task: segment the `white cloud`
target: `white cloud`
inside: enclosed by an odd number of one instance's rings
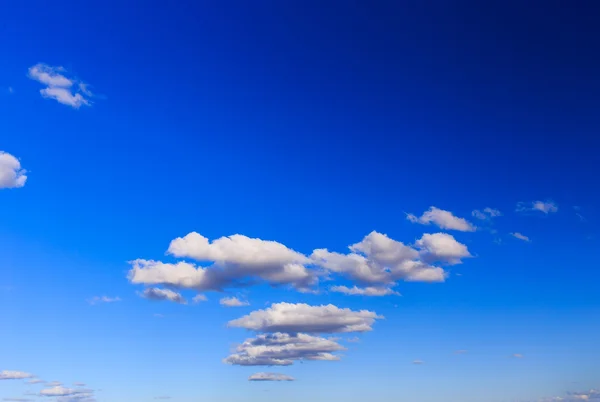
[[[168,253],[176,257],[196,259],[201,262],[209,262],[204,267],[192,262],[182,261],[171,263],[141,259],[130,261],[131,268],[127,276],[131,283],[151,286],[160,285],[172,288],[193,289],[199,292],[210,291],[222,291],[230,288],[243,287],[261,283],[273,285],[290,285],[303,292],[313,291],[319,277],[334,274],[343,276],[357,283],[360,287],[384,289],[393,287],[397,281],[443,282],[447,275],[443,268],[429,265],[433,262],[455,263],[470,255],[464,246],[448,234],[445,248],[454,247],[454,251],[439,252],[427,248],[428,243],[422,239],[419,250],[373,230],[358,243],[349,246],[349,253],[344,254],[323,249],[315,249],[309,257],[293,250],[280,243],[237,235],[222,237],[211,242],[206,238],[194,232],[171,242]],[[370,288],[366,293],[378,293]]]
[[[369,310],[354,311],[347,308],[339,308],[334,305],[313,306],[302,303],[295,304],[289,303],[277,303],[266,309],[254,311],[245,316],[227,323],[229,327],[239,327],[261,332],[276,332],[295,333],[299,332],[310,333],[338,333],[371,331],[375,320],[384,318]]]
[[[450,230],[454,230],[466,232],[472,232],[476,230],[476,227],[465,219],[457,217],[449,211],[443,210],[432,206],[430,209],[424,212],[421,217],[418,217],[413,214],[407,214],[407,219],[414,223],[418,223],[426,225],[433,223],[442,229]]]
[[[452,235],[445,233],[437,233],[433,234],[424,234],[415,244],[420,250],[421,257],[425,261],[432,262],[436,261],[443,262],[450,264],[458,264],[462,262],[461,259],[472,257],[466,245],[458,242]]]
[[[29,384],[39,384],[47,382],[41,379],[35,378],[33,379],[32,379],[26,382]]]
[[[352,253],[346,254],[331,252],[326,249],[318,249],[313,251],[311,258],[316,264],[331,272],[342,274],[364,285],[390,285],[399,280],[433,282],[444,281],[445,274],[443,269],[430,266],[418,260],[420,252],[383,234],[376,232],[372,232],[360,242],[349,247]]]
[[[200,290],[221,290],[227,287],[235,287],[249,280],[261,280],[274,285],[292,285],[299,289],[305,289],[316,281],[316,276],[304,266],[311,261],[302,254],[294,251],[275,241],[269,241],[238,235],[220,238],[212,242],[195,231],[183,237],[173,240],[169,246],[168,253],[176,257],[192,258],[198,261],[207,261],[213,263],[206,268],[198,267],[193,264],[185,262],[170,264],[155,261],[139,259],[131,262],[133,267],[129,274],[132,283],[161,284]]]
[[[207,297],[206,296],[202,294],[197,294],[199,295],[194,296],[192,300],[195,303],[204,302],[202,301],[207,301]]]
[[[261,373],[256,373],[250,376],[249,376],[248,380],[251,381],[294,381],[295,379],[294,378],[287,375],[282,374],[278,373],[273,373],[259,372]]]
[[[180,294],[169,289],[151,288],[143,290],[142,297],[153,300],[161,301],[166,300],[182,304],[186,304],[186,299]]]
[[[254,338],[247,339],[235,349],[236,350],[223,361],[228,364],[246,366],[286,366],[291,365],[296,361],[338,361],[340,357],[332,353],[344,350],[346,349],[334,340],[301,333],[289,334],[277,332],[272,334],[261,334]]]
[[[49,387],[55,387],[60,386],[63,384],[59,381],[51,381],[46,384]]]
[[[27,179],[26,170],[22,169],[20,162],[17,158],[10,154],[0,150],[0,189],[11,188],[19,188],[24,186]]]
[[[519,212],[536,211],[544,213],[544,214],[555,213],[559,210],[557,204],[552,201],[546,200],[548,201],[535,201],[527,203],[523,202],[519,202],[517,205],[516,211]]]
[[[223,306],[230,307],[237,307],[248,306],[250,302],[240,300],[236,297],[225,297],[220,299],[219,303]]]
[[[498,209],[490,208],[491,207],[486,207],[482,211],[477,209],[472,211],[472,216],[473,216],[478,219],[483,220],[488,220],[491,218],[501,216],[502,214]]]
[[[94,305],[94,304],[103,303],[110,303],[119,302],[122,300],[118,297],[98,296],[96,296],[88,300],[88,303]]]
[[[414,360],[412,363],[416,365],[420,365],[424,364],[424,362],[420,360]]]
[[[10,380],[27,379],[35,377],[31,374],[26,372],[16,371],[4,370],[6,371],[0,371],[0,380]]]
[[[43,63],[39,63],[28,69],[28,77],[45,85],[46,87],[40,90],[41,95],[45,98],[53,99],[61,103],[77,109],[84,105],[89,106],[91,103],[89,99],[93,96],[88,85],[75,78],[69,78],[66,76],[67,72],[63,67],[54,67]]]
[[[527,241],[525,242],[530,242],[530,238],[529,237],[522,234],[518,232],[513,232],[515,233],[510,233],[511,235],[512,236],[520,240]]]
[[[516,358],[520,358],[518,359],[525,357],[521,354],[515,353],[517,354],[513,354],[512,357]]]
[[[351,288],[344,286],[334,286],[329,289],[333,292],[336,292],[345,294],[350,295],[375,296],[399,295],[399,293],[388,287],[370,287],[360,288],[356,286]]]
[[[40,390],[40,395],[45,396],[53,397],[62,396],[71,396],[84,393],[89,393],[89,390],[84,390],[71,388],[67,388],[62,386],[56,386]]]

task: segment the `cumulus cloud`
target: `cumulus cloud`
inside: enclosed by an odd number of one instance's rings
[[[482,210],[478,210],[478,209],[472,211],[472,216],[478,219],[483,220],[488,220],[495,217],[501,216],[502,214],[498,209],[490,208],[491,207],[487,207]]]
[[[452,265],[462,263],[461,259],[472,257],[466,245],[458,242],[452,235],[445,233],[437,233],[433,234],[424,234],[415,244],[420,250],[421,257],[424,261],[433,262],[443,262]]]
[[[170,301],[182,304],[186,304],[186,299],[180,294],[169,289],[151,288],[147,288],[142,293],[142,297],[152,300],[163,301]]]
[[[375,296],[399,295],[399,293],[388,287],[370,287],[360,288],[356,286],[350,288],[346,286],[333,286],[329,289],[333,292],[337,292],[349,295]]]
[[[372,232],[360,242],[350,246],[351,253],[345,254],[331,252],[326,249],[318,249],[313,251],[311,258],[315,263],[328,271],[340,274],[364,285],[389,285],[398,280],[430,282],[440,282],[445,280],[445,273],[443,269],[431,266],[419,260],[420,256],[419,251],[398,241],[391,239],[384,234]]]
[[[413,214],[407,214],[407,219],[414,223],[419,223],[424,225],[428,225],[432,223],[443,229],[450,230],[454,230],[466,232],[472,232],[476,230],[476,227],[465,219],[457,217],[449,211],[443,210],[432,206],[419,217]]]
[[[0,151],[0,189],[15,188],[19,188],[24,186],[27,179],[26,170],[22,169],[20,162],[16,157],[4,151]]]
[[[240,300],[236,297],[225,297],[220,299],[219,303],[223,306],[230,307],[237,307],[248,306],[250,302]]]
[[[14,380],[25,379],[34,378],[33,374],[25,372],[19,371],[14,371],[7,370],[3,371],[0,371],[0,380]]]
[[[118,297],[98,296],[96,296],[88,300],[88,303],[94,305],[94,304],[103,303],[110,303],[119,302],[122,300]]]
[[[258,372],[250,376],[249,376],[248,380],[251,381],[293,381],[296,380],[292,377],[283,374],[277,373]]]
[[[185,262],[170,264],[149,260],[139,259],[131,262],[132,268],[128,276],[133,283],[160,284],[202,290],[222,290],[227,287],[241,286],[245,283],[258,280],[275,285],[292,285],[299,289],[304,289],[316,282],[316,276],[304,266],[311,261],[302,254],[288,248],[281,243],[238,235],[222,237],[211,242],[200,234],[193,232],[184,237],[173,240],[169,246],[168,253],[176,257],[183,257],[211,263],[208,267],[204,268]]]
[[[522,234],[518,232],[513,232],[515,233],[510,233],[511,235],[512,236],[518,239],[523,241],[530,242],[530,238],[529,237]]]
[[[67,72],[62,66],[54,67],[43,63],[39,63],[29,68],[28,73],[28,77],[46,86],[39,91],[42,97],[56,100],[60,103],[77,109],[84,105],[88,106],[92,105],[89,99],[93,96],[88,85],[73,77],[69,78],[66,76]]]
[[[345,277],[360,285],[357,289],[347,291],[342,287],[336,290],[352,294],[361,292],[360,287],[377,289],[364,290],[365,295],[381,293],[381,289],[392,288],[397,281],[443,282],[447,275],[443,268],[430,265],[435,262],[451,264],[460,262],[461,258],[470,256],[465,246],[458,242],[450,235],[432,235],[432,240],[422,239],[415,248],[393,239],[384,234],[373,231],[357,243],[350,245],[348,253],[338,253],[324,248],[316,249],[308,256],[293,250],[280,243],[237,235],[222,237],[212,242],[195,232],[172,241],[167,252],[175,257],[196,259],[202,266],[190,261],[180,261],[172,263],[142,259],[131,260],[128,276],[131,283],[149,286],[161,285],[170,288],[193,289],[199,292],[210,291],[222,291],[228,288],[244,287],[261,283],[267,283],[273,286],[290,285],[300,291],[313,291],[320,277],[338,275]]]
[[[227,326],[244,328],[260,332],[309,333],[339,333],[371,331],[373,323],[378,319],[385,318],[367,310],[354,311],[347,308],[339,308],[333,304],[317,306],[313,306],[302,303],[295,304],[289,303],[277,303],[266,309],[254,311],[243,317],[229,322]]]
[[[558,212],[558,208],[557,204],[552,201],[545,201],[521,202],[517,204],[516,212],[520,212],[537,211],[546,214]]]
[[[277,332],[272,334],[261,334],[254,338],[247,339],[235,349],[235,351],[223,361],[228,364],[246,366],[286,366],[291,365],[296,361],[336,361],[341,358],[333,353],[346,349],[334,340],[310,335],[303,333],[298,333],[290,334]]]

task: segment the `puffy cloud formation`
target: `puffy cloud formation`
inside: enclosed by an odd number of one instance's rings
[[[345,254],[316,248],[309,257],[276,242],[236,235],[220,238],[211,242],[206,238],[194,232],[171,242],[168,253],[176,257],[191,258],[208,263],[204,268],[186,260],[172,263],[151,260],[137,259],[130,262],[131,266],[128,276],[131,283],[149,286],[159,285],[183,289],[193,289],[201,292],[210,290],[217,291],[260,283],[267,283],[271,285],[290,285],[301,291],[309,291],[325,273],[341,275],[366,288],[363,292],[358,288],[346,289],[342,287],[335,289],[345,293],[377,296],[386,291],[381,289],[393,287],[397,281],[443,282],[447,275],[443,268],[429,265],[435,263],[457,264],[463,258],[471,256],[466,247],[454,239],[450,234],[426,234],[413,246],[391,239],[387,235],[373,231],[366,236],[358,243],[349,246],[349,253]]]
[[[367,310],[354,311],[347,308],[339,308],[333,304],[317,306],[313,306],[302,303],[295,304],[289,303],[277,303],[266,309],[254,311],[243,317],[229,322],[227,326],[245,328],[259,332],[310,333],[339,333],[371,331],[375,320],[385,318]]]
[[[195,303],[204,302],[202,301],[207,301],[207,297],[206,296],[202,294],[197,294],[199,295],[194,296],[192,300]]]
[[[272,373],[260,372],[252,375],[247,379],[250,381],[293,381],[296,380],[292,377],[283,374],[277,373]]]
[[[4,370],[6,371],[0,371],[0,380],[14,380],[25,379],[34,378],[33,374],[25,372],[17,371],[10,371]]]
[[[502,215],[502,213],[497,209],[487,207],[482,210],[478,210],[478,209],[472,211],[472,216],[478,219],[483,220],[488,220],[491,218],[497,217]]]
[[[180,294],[169,289],[151,288],[143,290],[142,297],[153,300],[162,301],[170,301],[182,304],[186,304],[186,299]]]
[[[26,170],[22,169],[20,162],[16,157],[3,151],[0,151],[0,189],[15,188],[19,188],[24,186],[27,181]]]
[[[230,307],[237,307],[248,306],[250,302],[240,300],[236,297],[225,297],[220,299],[219,303],[223,306]]]
[[[528,242],[530,241],[530,239],[529,237],[522,234],[518,232],[513,232],[515,233],[510,233],[511,235],[512,236],[520,240],[522,240]]]
[[[338,361],[340,358],[332,353],[338,351],[345,350],[345,348],[333,340],[301,333],[293,334],[289,334],[277,332],[272,334],[261,334],[254,338],[248,339],[236,348],[234,353],[223,361],[228,364],[246,366],[286,366],[291,365],[296,361],[302,361],[306,360],[311,361]]]
[[[519,202],[517,205],[516,211],[519,212],[536,211],[541,212],[545,214],[554,213],[558,211],[558,207],[556,203],[549,201],[535,201],[526,203],[524,202]]]
[[[68,78],[65,74],[68,72],[62,66],[54,67],[43,63],[39,63],[29,68],[28,73],[28,77],[46,86],[39,91],[42,97],[56,100],[60,103],[77,109],[84,105],[88,106],[91,105],[90,99],[93,95],[86,84],[74,78]]]
[[[419,223],[424,225],[428,225],[432,223],[443,229],[450,230],[454,230],[466,232],[473,232],[477,228],[465,219],[457,217],[449,211],[443,210],[432,206],[430,209],[424,212],[420,218],[413,214],[407,214],[407,219],[414,223]]]
[[[331,291],[345,294],[350,295],[375,296],[399,295],[399,293],[388,287],[382,287],[384,288],[376,287],[370,287],[360,288],[356,286],[351,288],[344,286],[334,286],[330,288]]]
[[[454,237],[446,233],[437,233],[433,234],[425,234],[414,244],[419,248],[422,259],[429,262],[442,262],[453,265],[461,263],[461,259],[471,257],[471,255],[465,245],[455,240]]]
[[[117,297],[97,296],[96,296],[88,300],[89,304],[93,304],[92,305],[100,303],[110,303],[119,302],[122,300],[118,297]]]

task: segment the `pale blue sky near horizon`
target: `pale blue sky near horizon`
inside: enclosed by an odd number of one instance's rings
[[[398,401],[523,402],[568,395],[600,388],[600,319],[598,219],[599,105],[597,4],[582,2],[579,6],[508,2],[439,2],[432,8],[418,2],[270,1],[249,2],[67,1],[52,5],[36,0],[25,3],[5,2],[0,10],[0,160],[0,397],[65,402],[140,402],[168,396],[172,401]],[[345,347],[337,361],[296,360],[288,366],[245,366],[223,362],[243,340],[274,331],[228,327],[228,322],[284,302],[371,312],[380,315],[366,332],[315,331],[310,333]],[[318,248],[345,254],[374,230],[412,248],[412,258],[444,270],[443,280],[416,280],[409,276],[387,281],[361,279],[348,265],[317,263],[312,254]],[[282,286],[272,271],[242,276],[240,272],[269,264],[228,263],[248,250],[240,246],[223,259],[193,258],[195,248],[181,258],[167,252],[171,241],[195,231],[211,241],[236,234],[279,243],[294,251],[304,274],[319,276],[308,292],[283,264],[268,267],[291,279]],[[208,278],[197,287],[130,276],[135,259],[214,265],[227,279],[221,292]],[[187,304],[141,297],[150,287],[180,293]],[[27,384],[28,379],[2,379],[3,371],[17,371],[62,384]],[[397,256],[362,252],[373,268],[383,259],[386,279]],[[247,381],[258,371],[291,375],[295,381]],[[338,286],[399,293],[382,296],[352,295],[333,290]],[[284,258],[266,248],[246,258]],[[219,303],[226,296],[249,304],[230,308]],[[17,183],[14,160],[26,171],[26,183]],[[426,245],[427,234],[448,234],[436,237],[436,247]],[[200,279],[180,270],[189,282]],[[191,302],[198,292],[208,300]]]

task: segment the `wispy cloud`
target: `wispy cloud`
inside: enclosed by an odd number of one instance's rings
[[[516,211],[519,212],[541,212],[545,214],[556,213],[558,210],[558,205],[552,201],[548,200],[546,201],[520,202],[517,205]]]
[[[482,210],[478,210],[478,209],[472,211],[472,216],[478,219],[483,220],[488,220],[492,218],[502,216],[502,214],[499,210],[494,208],[487,207]]]
[[[101,303],[111,303],[123,301],[118,297],[99,296],[95,296],[88,300],[89,304],[93,305]]]
[[[25,372],[19,371],[14,371],[6,370],[4,371],[0,371],[0,380],[12,380],[27,379],[32,378],[35,376],[33,374]]]
[[[219,303],[223,306],[228,307],[237,307],[248,306],[250,303],[247,301],[238,299],[237,297],[225,297],[220,299]]]
[[[60,103],[71,107],[77,109],[83,106],[90,106],[93,95],[89,88],[89,86],[80,80],[72,77],[67,77],[67,72],[65,68],[58,66],[50,66],[43,63],[39,63],[29,68],[28,73],[28,77],[46,86],[39,91],[42,97],[56,100]]]
[[[256,373],[252,375],[247,379],[250,381],[292,381],[296,380],[293,377],[286,375],[278,373],[273,373],[259,372],[261,373]]]
[[[518,232],[513,232],[515,233],[510,233],[510,235],[518,239],[523,241],[530,242],[530,238],[529,237],[522,234]]]
[[[175,302],[181,304],[185,304],[187,303],[185,299],[181,294],[168,289],[153,288],[149,288],[144,290],[141,294],[141,296],[147,299],[158,301],[170,301]]]
[[[26,170],[22,169],[19,159],[12,155],[4,151],[0,151],[0,189],[17,188],[23,187],[27,181]]]
[[[399,293],[388,287],[368,287],[360,288],[356,286],[350,288],[346,286],[331,286],[330,291],[349,295],[368,296],[379,296],[396,295],[400,295]]]

